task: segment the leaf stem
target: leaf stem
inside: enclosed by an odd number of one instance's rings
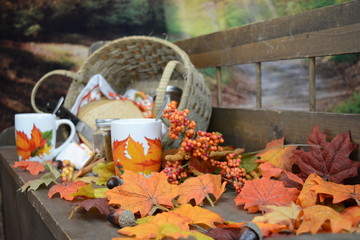
[[[206,197],[212,207],[214,207],[214,203],[210,197],[209,194],[206,194]]]

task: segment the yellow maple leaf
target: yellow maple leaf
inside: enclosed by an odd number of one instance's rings
[[[97,174],[98,175],[98,179],[96,180],[96,184],[99,185],[106,185],[107,181],[110,177],[115,175],[114,166],[114,162],[110,162],[108,163],[99,163],[95,166],[93,168],[93,172]]]
[[[257,154],[258,157],[261,157],[260,161],[265,161],[270,163],[274,166],[288,171],[291,171],[291,167],[293,163],[292,152],[296,147],[297,146],[284,146],[284,137],[281,138],[276,140],[271,141],[267,144],[265,150]]]
[[[268,205],[260,206],[259,209],[266,212],[265,213],[265,214],[261,216],[257,216],[253,218],[252,222],[261,222],[275,224],[284,225],[288,226],[288,229],[292,231],[295,229],[295,223],[296,219],[302,208],[294,203],[293,201],[290,205],[282,206]]]

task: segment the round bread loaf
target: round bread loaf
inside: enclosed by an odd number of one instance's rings
[[[140,118],[144,118],[144,116],[140,109],[133,102],[129,100],[117,100],[103,99],[88,103],[79,110],[78,115],[79,119],[80,119],[91,127],[95,130],[96,128],[95,119],[117,119]]]

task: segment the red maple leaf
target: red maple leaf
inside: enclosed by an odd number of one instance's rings
[[[50,198],[52,198],[54,194],[59,193],[61,198],[63,198],[66,200],[72,201],[75,197],[72,194],[77,192],[79,187],[82,186],[86,186],[86,183],[81,181],[76,181],[74,182],[65,182],[54,185],[49,189],[48,196]]]
[[[295,201],[299,195],[299,191],[295,188],[285,188],[285,183],[281,181],[273,180],[266,178],[262,178],[260,179],[250,180],[246,180],[243,188],[239,195],[234,199],[237,206],[245,204],[244,207],[246,209],[250,212],[255,212],[259,210],[259,206],[264,205],[273,205],[280,206],[288,204]]]
[[[45,168],[43,164],[39,162],[35,161],[15,161],[13,167],[15,168],[20,167],[20,168],[28,170],[32,175],[38,175],[40,171],[41,172],[45,171]]]
[[[357,148],[358,145],[351,143],[350,135],[349,131],[343,134],[339,134],[334,137],[331,142],[326,142],[326,134],[319,131],[319,127],[315,125],[308,140],[308,144],[312,145],[309,152],[306,152],[302,149],[298,150],[294,150],[294,154],[295,162],[301,170],[299,177],[306,179],[308,175],[315,173],[323,178],[323,179],[337,183],[342,183],[344,179],[357,176],[358,167],[360,166],[360,162],[352,161],[349,157],[350,153]]]
[[[74,203],[77,207],[82,207],[87,211],[88,211],[92,208],[94,208],[98,209],[99,212],[104,215],[108,215],[110,212],[107,198],[97,198],[93,199],[87,199],[83,201]]]

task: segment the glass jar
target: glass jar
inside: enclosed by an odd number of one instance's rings
[[[113,161],[112,155],[111,138],[110,124],[113,119],[96,119],[96,125],[97,129],[94,131],[93,136],[93,150],[97,153],[102,157],[106,158],[106,162],[110,162]]]
[[[165,92],[164,100],[166,103],[167,104],[172,101],[174,101],[177,103],[177,107],[180,102],[182,94],[182,92],[183,92],[181,88],[174,86],[167,86]],[[155,110],[156,112],[155,105],[153,108],[153,116],[156,116]],[[153,99],[154,104],[155,103],[156,97],[156,93]]]

